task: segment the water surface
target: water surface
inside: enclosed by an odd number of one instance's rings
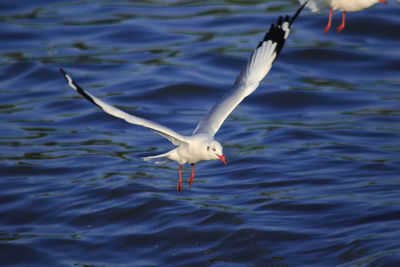
[[[93,94],[126,111],[169,126],[179,132],[189,134],[212,104],[229,89],[250,54],[269,26],[280,15],[293,14],[298,6],[296,1],[39,1],[0,3],[0,158],[0,261],[2,266],[274,266],[367,266],[394,266],[400,264],[400,96],[399,3],[379,5],[362,12],[348,14],[347,26],[342,33],[336,34],[333,27],[326,36],[321,33],[327,21],[327,13],[315,14],[305,11],[298,19],[280,57],[257,91],[246,99],[229,117],[215,137],[222,143],[229,164],[225,167],[218,161],[196,163],[196,175],[192,189],[185,184],[182,193],[177,193],[178,167],[176,163],[158,166],[141,160],[142,156],[161,153],[173,148],[169,142],[143,128],[131,125],[105,114],[71,90],[58,70],[62,66]],[[184,167],[185,181],[190,175],[190,165]],[[340,13],[335,15],[334,26],[340,23]]]

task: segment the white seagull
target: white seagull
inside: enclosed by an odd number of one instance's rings
[[[261,80],[264,78],[271,68],[273,63],[279,54],[289,34],[291,25],[304,7],[303,4],[291,19],[288,15],[284,18],[280,17],[276,25],[272,24],[269,31],[261,41],[250,57],[246,65],[241,71],[234,84],[232,89],[225,94],[209,111],[199,123],[191,136],[185,136],[178,133],[171,129],[151,121],[129,114],[106,103],[87,92],[82,88],[62,69],[60,70],[72,88],[88,100],[102,109],[107,113],[113,116],[123,119],[127,122],[145,127],[156,132],[169,140],[177,147],[164,154],[157,155],[143,158],[143,159],[156,161],[160,159],[176,161],[179,165],[179,182],[177,188],[178,191],[182,191],[182,174],[181,172],[183,164],[190,163],[192,168],[192,173],[189,179],[189,186],[192,186],[194,175],[194,163],[205,160],[221,160],[226,166],[226,161],[223,151],[222,145],[214,139],[214,136],[224,121],[237,105],[257,88]]]
[[[311,12],[317,12],[323,9],[327,8],[331,8],[329,15],[328,23],[323,32],[326,34],[329,30],[331,26],[333,12],[336,10],[342,11],[342,23],[337,29],[337,33],[343,30],[345,26],[346,12],[354,12],[362,10],[368,8],[377,3],[387,4],[387,0],[308,0],[298,0],[302,5],[308,1],[307,7],[313,11]]]

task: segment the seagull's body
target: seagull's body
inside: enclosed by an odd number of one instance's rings
[[[125,120],[130,123],[143,126],[150,129],[163,136],[173,143],[177,147],[163,154],[147,157],[143,159],[159,162],[165,161],[165,159],[176,161],[179,165],[179,175],[180,177],[177,190],[182,191],[182,182],[181,171],[182,165],[189,163],[192,167],[192,174],[189,180],[190,187],[194,177],[194,163],[206,160],[221,160],[226,166],[226,160],[223,154],[223,149],[221,144],[214,139],[214,136],[226,118],[240,102],[257,88],[260,82],[266,75],[269,71],[282,48],[289,34],[291,24],[299,14],[304,7],[303,5],[290,20],[289,15],[285,18],[280,17],[276,26],[273,23],[269,31],[252,54],[246,65],[238,76],[232,89],[227,93],[216,103],[199,123],[191,136],[184,136],[166,127],[151,121],[129,114],[106,103],[87,92],[74,82],[72,78],[62,69],[60,69],[67,81],[70,87],[74,89],[88,100],[102,109],[107,113],[111,115]]]
[[[331,26],[333,11],[338,10],[342,12],[342,23],[337,29],[337,33],[343,30],[345,26],[345,20],[347,12],[356,12],[368,8],[377,3],[381,3],[385,4],[388,2],[385,0],[308,0],[298,0],[302,5],[308,1],[306,7],[310,8],[313,12],[317,12],[323,9],[330,8],[329,18],[328,23],[324,30],[325,35],[328,32]]]
[[[163,158],[167,158],[177,162],[181,165],[188,164],[186,163],[192,164],[196,163],[200,161],[209,160],[214,160],[219,159],[226,163],[226,161],[222,153],[222,146],[218,142],[214,140],[213,136],[206,134],[200,133],[202,134],[195,134],[191,136],[186,136],[186,141],[181,143],[178,147],[166,153],[158,155],[146,157],[143,159],[148,160]],[[204,145],[207,144],[207,146]]]

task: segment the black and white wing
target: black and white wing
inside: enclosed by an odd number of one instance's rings
[[[133,115],[129,114],[106,103],[87,92],[82,88],[62,69],[60,69],[61,73],[63,74],[67,81],[70,87],[72,88],[88,100],[105,111],[107,113],[113,116],[123,119],[129,123],[139,125],[147,128],[152,130],[168,139],[175,145],[179,145],[183,143],[187,143],[187,138],[166,127],[148,120],[137,117]]]
[[[209,111],[199,123],[192,135],[203,133],[214,136],[224,121],[239,103],[256,89],[261,81],[271,69],[273,63],[278,56],[289,34],[291,25],[304,7],[306,3],[300,7],[292,18],[288,16],[279,18],[276,25],[272,24],[268,32],[255,49],[248,61],[246,65],[241,71],[234,84],[232,89],[225,94]]]

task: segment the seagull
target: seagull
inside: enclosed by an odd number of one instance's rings
[[[200,161],[209,160],[221,160],[225,165],[227,164],[222,145],[214,139],[214,136],[224,121],[239,103],[248,95],[255,91],[261,81],[271,69],[273,63],[276,59],[284,45],[285,41],[288,37],[291,25],[303,9],[305,5],[303,4],[291,19],[289,16],[279,18],[276,25],[272,24],[270,28],[251,55],[247,63],[242,69],[233,86],[208,112],[205,116],[198,124],[191,136],[182,135],[169,128],[154,122],[129,114],[106,103],[86,91],[81,87],[61,68],[60,70],[67,81],[69,86],[93,104],[101,108],[104,112],[133,124],[142,126],[151,130],[166,138],[177,147],[165,153],[153,156],[144,157],[143,159],[157,163],[162,163],[169,160],[176,161],[179,165],[179,182],[176,189],[182,193],[182,165],[189,163],[191,166],[192,172],[188,182],[190,188],[194,178],[194,164]]]
[[[333,12],[336,10],[342,11],[342,23],[337,29],[338,34],[344,29],[345,25],[346,13],[349,12],[354,12],[362,10],[368,8],[377,3],[387,4],[387,0],[308,0],[298,0],[302,5],[308,1],[307,7],[313,11],[311,12],[317,12],[323,9],[327,8],[331,8],[329,14],[329,18],[328,23],[323,32],[326,34],[329,30],[331,26]]]

